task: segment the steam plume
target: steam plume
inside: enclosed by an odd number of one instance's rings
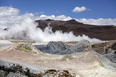
[[[33,19],[29,17],[25,17],[23,21],[19,24],[15,24],[11,26],[10,25],[8,31],[0,30],[0,39],[16,39],[27,40],[42,41],[79,41],[83,39],[86,39],[90,41],[95,42],[100,41],[99,39],[93,38],[92,39],[85,35],[79,36],[81,35],[77,36],[76,36],[72,33],[74,32],[64,33],[61,31],[55,31],[57,32],[53,33],[52,29],[49,25],[51,24],[49,22],[48,27],[47,26],[43,32],[40,28],[36,28],[37,24],[35,23],[34,23]]]

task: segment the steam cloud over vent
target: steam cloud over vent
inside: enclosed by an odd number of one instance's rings
[[[50,23],[48,23],[48,27],[45,28],[44,31],[39,28],[35,28],[37,27],[37,24],[33,22],[35,21],[31,20],[33,19],[29,17],[25,17],[21,23],[20,24],[16,24],[12,26],[7,27],[10,28],[6,31],[7,30],[0,30],[0,39],[16,39],[27,40],[42,41],[78,41],[84,39],[86,39],[90,41],[95,41],[93,42],[97,41],[101,41],[99,39],[95,39],[95,38],[92,39],[85,35],[79,36],[75,36],[73,33],[73,32],[66,33],[68,32],[62,33],[64,32],[60,31],[53,32],[51,27],[50,26],[49,27]]]
[[[38,27],[37,29],[38,24],[37,26],[38,23],[35,23],[35,20],[45,20],[50,22],[55,22],[51,20],[62,21],[67,21],[71,20],[72,18],[69,16],[61,15],[57,16],[53,15],[48,16],[43,14],[39,16],[34,15],[34,13],[26,13],[22,15],[18,15],[18,14],[20,11],[19,9],[15,8],[11,7],[13,6],[7,7],[8,6],[4,6],[0,7],[0,18],[1,16],[0,21],[0,39],[19,39],[26,40],[43,41],[78,41],[84,39],[91,41],[99,41],[101,40],[98,40],[102,38],[96,39],[94,39],[102,36],[100,35],[95,35],[95,36],[91,37],[90,35],[86,36],[87,35],[87,34],[86,33],[78,34],[75,36],[72,31],[68,31],[68,34],[66,30],[65,26],[57,26],[55,29],[54,27],[52,32],[52,27],[49,26],[47,27],[43,30],[40,28]],[[101,18],[97,19],[87,19],[84,18],[80,19],[74,19],[77,20],[76,21],[69,21],[71,22],[69,23],[73,22],[75,24],[77,23],[75,22],[78,21],[84,23],[84,24],[101,25],[114,25],[115,27],[116,23],[116,19],[105,19]],[[66,31],[66,32],[59,31],[58,30],[54,32],[54,31],[57,27],[65,30],[63,31]],[[74,30],[78,30],[78,32],[80,32],[86,29],[86,28],[82,27],[84,28],[79,29],[81,28],[75,29],[77,28],[73,29]],[[55,24],[57,25],[61,25],[66,24],[62,22],[59,24]],[[115,29],[111,29],[112,33],[115,33]],[[114,36],[109,39],[114,38],[115,38]],[[51,23],[52,26],[53,23]],[[98,32],[97,32],[98,34],[100,33]],[[104,40],[104,39],[105,38],[101,39]],[[97,36],[99,37],[94,37]],[[58,29],[60,30],[62,29]],[[107,34],[106,32],[105,34]],[[85,36],[84,34],[85,34],[86,34]],[[107,38],[106,40],[108,40]],[[47,20],[48,19],[50,20]],[[80,36],[81,35],[83,36]],[[90,37],[92,38],[89,38]]]

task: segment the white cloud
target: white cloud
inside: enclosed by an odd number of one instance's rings
[[[64,33],[63,33],[60,31],[53,32],[51,27],[46,27],[44,31],[43,32],[40,28],[36,28],[36,23],[35,25],[32,18],[28,16],[24,16],[22,20],[24,22],[18,23],[20,24],[15,24],[9,27],[9,30],[7,31],[0,30],[0,39],[16,39],[27,40],[42,41],[79,41],[83,39],[86,39],[92,42],[100,41],[99,39],[91,38],[87,37],[89,36],[84,35],[80,36],[81,35],[77,36],[76,36],[72,33],[74,32]]]
[[[2,15],[2,11],[0,11],[0,38],[5,39],[9,38],[9,39],[13,37],[16,38],[29,39],[35,40],[38,41],[48,41],[52,40],[56,41],[62,40],[61,41],[65,40],[69,41],[68,40],[72,41],[71,40],[75,41],[77,40],[86,39],[90,41],[100,41],[97,39],[92,39],[87,36],[83,35],[84,36],[74,36],[72,32],[68,33],[63,33],[59,31],[55,32],[55,33],[51,32],[51,30],[52,29],[48,27],[44,32],[40,29],[36,29],[36,24],[33,23],[34,21],[38,19],[39,20],[51,19],[55,20],[59,20],[66,21],[72,19],[72,18],[68,16],[62,15],[57,16],[53,15],[48,16],[43,14],[39,16],[36,16],[32,13],[26,13],[23,15],[18,16],[17,13],[18,15],[19,10],[15,8],[11,7],[4,7],[5,9],[4,13]],[[85,24],[102,25],[115,25],[116,27],[116,19],[109,19],[111,18],[105,19],[101,18],[97,19],[90,19],[83,18],[79,19],[76,19],[76,20]],[[22,30],[23,31],[24,31],[28,32],[26,37],[24,38]],[[3,31],[4,28],[8,27],[9,27],[10,30],[7,32],[8,31]],[[12,9],[11,8],[15,10],[16,11],[12,12],[14,10],[8,11],[10,10],[6,8],[8,8]],[[49,34],[48,30],[49,32],[50,30],[51,34]],[[10,14],[5,14],[8,12]],[[52,36],[52,39],[51,38]],[[47,39],[44,39],[45,38]]]
[[[51,28],[49,27],[47,27],[43,32],[40,28],[36,28],[37,24],[34,23],[35,19],[49,19],[60,20],[64,21],[72,19],[72,18],[68,16],[68,17],[64,15],[57,16],[53,15],[49,16],[45,15],[38,16],[34,16],[34,14],[32,13],[24,13],[26,14],[19,16],[15,14],[19,14],[17,13],[14,14],[14,12],[10,12],[10,14],[8,15],[4,13],[4,14],[5,15],[1,16],[0,21],[0,28],[1,28],[5,29],[3,28],[7,27],[10,29],[7,31],[3,31],[5,30],[0,29],[0,39],[13,39],[11,38],[18,39],[34,40],[37,41],[65,41],[63,40],[68,41],[78,41],[84,39],[86,39],[90,41],[101,41],[99,40],[94,38],[92,39],[85,35],[81,36],[76,36],[72,33],[74,32],[64,33],[60,32],[62,31],[57,31],[54,33],[53,33]],[[9,9],[5,11],[6,13]],[[26,33],[26,35],[23,34]],[[5,7],[8,8],[10,7]],[[7,17],[2,17],[5,16]]]
[[[76,6],[78,7],[75,7],[72,11],[76,13],[77,11],[78,13],[86,10],[90,10],[92,9],[88,9],[84,6],[80,7]]]
[[[36,21],[37,20],[43,20],[50,19],[54,19],[55,17],[55,15],[48,16],[43,14],[41,16],[37,17]]]
[[[45,12],[37,12],[34,14],[38,15],[39,14],[43,14]]]
[[[57,16],[53,19],[56,20],[60,20],[65,21],[73,19],[72,18],[68,16],[68,17],[64,15],[60,15],[58,16]]]
[[[53,15],[49,16],[42,14],[41,16],[36,18],[36,20],[42,20],[51,19],[56,20],[60,20],[65,21],[73,19],[72,18],[68,16],[68,17],[64,15],[61,15],[57,16]]]
[[[2,6],[4,7],[0,7],[0,17],[5,17],[13,15],[17,15],[19,12],[19,10],[15,8],[11,7],[13,6],[8,7],[6,6]]]
[[[82,18],[80,19],[76,19],[76,20],[85,24],[100,25],[112,25],[116,26],[116,19],[107,18],[107,19],[100,18],[98,19],[90,19]]]
[[[21,23],[24,17],[29,17],[33,19],[34,20],[38,20],[36,19],[40,20],[51,19],[55,20],[59,20],[66,21],[72,19],[71,17],[63,15],[56,16],[54,15],[50,15],[50,16],[42,14],[43,15],[38,16],[34,16],[34,14],[32,13],[26,13],[23,15],[19,16],[17,15],[19,11],[18,9],[12,7],[2,6],[4,7],[0,7],[0,26],[9,26],[14,24],[18,24]],[[90,19],[83,18],[79,19],[76,19],[76,20],[85,24],[101,25],[115,25],[116,27],[116,19],[110,19],[112,18],[105,19],[101,18],[97,19]],[[7,14],[8,13],[10,14]]]
[[[82,18],[80,19],[74,19],[77,20],[79,22],[81,22],[85,24],[98,25],[112,25],[116,26],[116,19],[107,18],[107,19],[100,18],[98,19],[90,19]],[[57,16],[53,15],[49,16],[45,15],[40,15],[42,16],[36,17],[36,19],[41,20],[41,19],[44,20],[48,19],[59,20],[65,21],[73,19],[74,18],[68,17],[70,16],[61,15]]]

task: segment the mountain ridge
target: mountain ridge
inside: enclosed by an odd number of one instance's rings
[[[115,35],[116,31],[116,26],[110,25],[96,25],[84,24],[75,20],[76,19],[72,19],[67,21],[54,20],[49,19],[45,20],[36,20],[35,22],[39,23],[37,27],[37,28],[41,28],[43,31],[48,25],[48,23],[51,28],[52,26],[52,31],[54,32],[58,30],[61,30],[63,32],[68,32],[73,31],[74,35],[78,36],[79,35],[83,35],[84,34],[90,37],[91,38],[97,38],[103,40],[116,40],[115,37],[116,39],[116,33]]]

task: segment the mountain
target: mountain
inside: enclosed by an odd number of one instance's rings
[[[97,38],[103,40],[115,40],[116,38],[116,26],[110,25],[94,25],[84,24],[80,22],[79,22],[74,19],[68,21],[64,21],[56,20],[46,19],[48,20],[36,20],[35,22],[39,23],[37,27],[38,29],[38,27],[42,29],[43,30],[47,27],[50,22],[50,27],[52,27],[52,31],[54,32],[58,30],[61,30],[63,32],[68,32],[73,31],[74,35],[76,35],[76,36],[84,34],[87,35],[92,38]]]

